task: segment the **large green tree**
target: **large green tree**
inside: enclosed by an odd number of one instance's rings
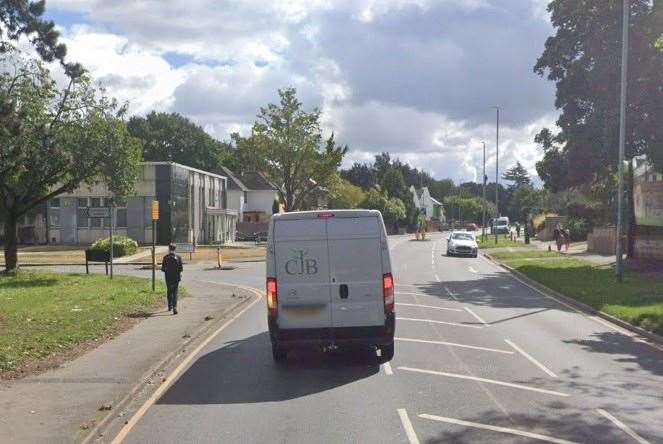
[[[13,68],[0,74],[0,221],[4,226],[4,254],[7,271],[17,267],[17,245],[16,232],[18,218],[42,203],[62,193],[72,191],[83,183],[91,184],[103,180],[115,195],[127,195],[131,191],[137,175],[140,158],[140,142],[129,135],[123,117],[125,111],[91,84],[90,79],[84,75],[71,78],[65,88],[60,88],[50,75],[49,71],[38,61],[25,59],[16,54],[5,57],[2,63]]]
[[[619,110],[621,55],[622,0],[552,0],[548,7],[555,32],[546,42],[544,51],[533,68],[535,72],[556,83],[556,106],[561,112],[557,124],[561,131],[553,136],[548,129],[536,136],[544,151],[544,160],[536,167],[549,189],[557,189],[560,185],[558,168],[566,167],[567,184],[571,186],[590,182],[598,175],[610,174],[616,168],[618,156]],[[645,153],[658,167],[663,167],[663,127],[660,123],[663,118],[663,55],[656,47],[656,41],[661,35],[661,19],[663,0],[630,0],[629,75],[627,93],[626,158]]]
[[[329,187],[329,207],[333,209],[349,209],[358,208],[364,200],[367,194],[359,187],[354,185],[345,179],[339,178],[335,184]]]
[[[503,175],[504,180],[512,182],[512,186],[516,188],[523,186],[527,186],[531,184],[529,174],[523,165],[518,161],[517,161],[516,165],[508,169]]]
[[[143,158],[147,161],[172,161],[208,171],[220,173],[220,166],[230,159],[230,149],[229,144],[218,141],[209,135],[204,129],[187,118],[177,113],[153,112],[144,117],[135,116],[129,120],[128,127],[131,135],[143,141]]]
[[[272,182],[276,184],[286,211],[304,210],[308,197],[318,191],[327,189],[337,177],[337,171],[348,148],[337,144],[333,135],[325,139],[320,125],[320,112],[317,108],[310,112],[303,110],[294,88],[287,88],[278,91],[280,100],[279,104],[270,104],[260,109],[258,120],[254,123],[250,136],[245,138],[233,133],[233,139],[239,156],[247,161],[253,169],[264,172]]]

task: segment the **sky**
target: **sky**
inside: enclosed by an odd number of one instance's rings
[[[180,113],[194,120],[219,140],[227,140],[233,131],[247,135],[260,107],[278,100],[277,89],[293,86],[306,109],[320,108],[325,133],[334,132],[337,141],[350,147],[344,166],[372,160],[375,154],[386,152],[441,179],[450,178],[457,182],[481,180],[482,142],[486,142],[488,176],[495,177],[496,106],[500,106],[500,173],[518,160],[535,176],[535,164],[543,155],[532,139],[542,127],[553,126],[558,114],[554,107],[554,84],[534,74],[532,69],[552,29],[546,9],[547,0],[80,0],[47,0],[47,16],[55,21],[68,48],[68,60],[82,63],[113,97],[129,102],[131,114],[143,115],[153,110]]]

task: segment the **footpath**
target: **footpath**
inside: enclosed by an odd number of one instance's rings
[[[0,381],[0,443],[64,443],[79,442],[95,432],[105,417],[121,418],[123,405],[127,404],[133,394],[157,386],[163,381],[160,371],[221,322],[257,296],[247,288],[185,279],[181,282],[188,295],[179,302],[180,313],[175,317],[164,307],[151,314],[132,328],[84,355],[57,368],[36,376],[10,381]]]

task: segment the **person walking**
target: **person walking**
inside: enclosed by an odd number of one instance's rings
[[[176,246],[170,243],[169,248],[169,253],[163,257],[162,262],[161,271],[164,272],[167,289],[167,294],[168,310],[173,312],[174,316],[178,313],[177,308],[177,298],[178,286],[181,279],[181,274],[183,270],[182,260],[180,256],[175,253]]]

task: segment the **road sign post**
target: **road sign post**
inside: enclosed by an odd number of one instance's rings
[[[151,209],[152,223],[152,291],[155,291],[156,267],[156,224],[159,217],[159,201],[152,201]]]

